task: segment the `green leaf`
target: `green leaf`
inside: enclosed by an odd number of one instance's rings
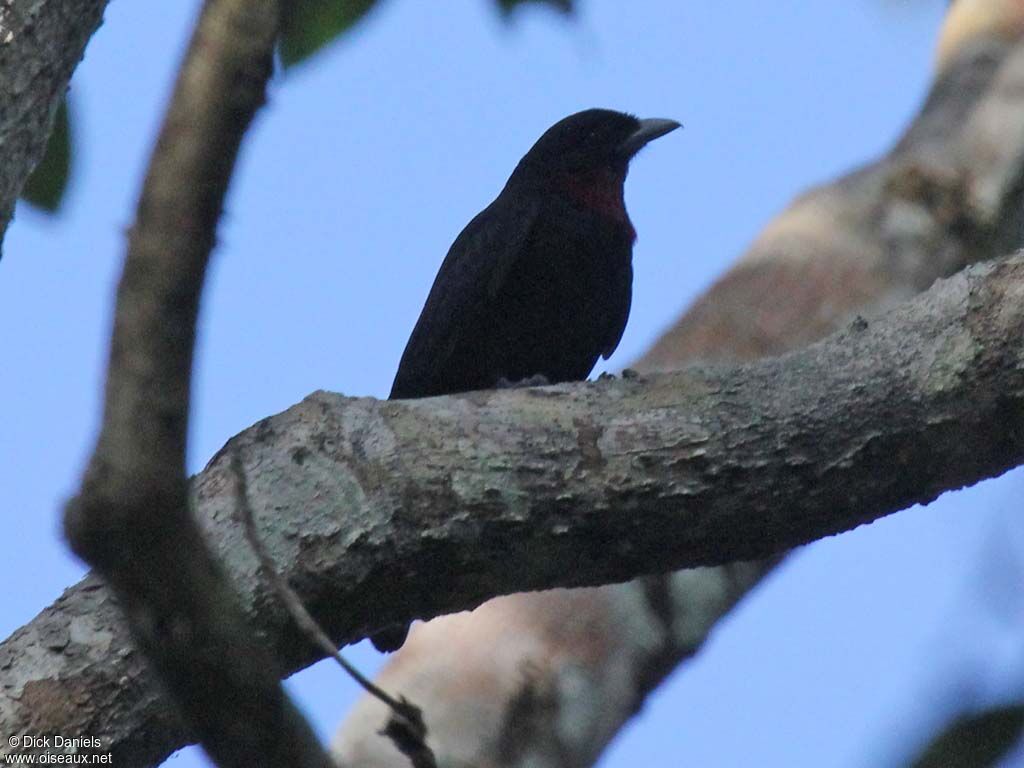
[[[22,190],[21,197],[31,204],[53,214],[59,209],[66,189],[70,172],[71,158],[71,138],[68,102],[66,96],[61,102],[56,113],[54,125],[43,157],[28,178]]]
[[[576,0],[497,0],[499,8],[504,16],[509,16],[518,6],[532,3],[536,4],[541,3],[548,5],[565,14],[570,14],[575,10],[574,5]]]
[[[280,47],[281,57],[285,67],[290,67],[306,59],[355,25],[376,4],[377,0],[292,0],[284,27]]]
[[[988,710],[975,715],[961,717],[956,720],[930,744],[920,757],[913,764],[914,768],[988,768],[997,764],[1018,742],[1024,732],[1024,704]]]

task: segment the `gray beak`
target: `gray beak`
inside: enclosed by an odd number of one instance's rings
[[[670,119],[651,118],[640,120],[639,127],[621,144],[621,150],[627,157],[631,157],[648,143],[667,134],[676,129],[682,127],[680,123]]]

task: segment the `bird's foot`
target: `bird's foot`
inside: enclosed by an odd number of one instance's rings
[[[540,374],[536,374],[527,378],[521,380],[511,381],[504,377],[500,377],[497,382],[496,389],[514,389],[547,386],[551,383],[546,376]]]

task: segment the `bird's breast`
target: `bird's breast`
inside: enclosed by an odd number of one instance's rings
[[[530,237],[490,308],[486,322],[494,325],[485,334],[496,341],[499,361],[495,363],[506,379],[515,380],[541,374],[553,381],[585,379],[608,341],[613,319],[628,311],[631,278],[632,228],[593,209],[551,202],[535,223]]]

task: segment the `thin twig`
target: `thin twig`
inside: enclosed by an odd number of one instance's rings
[[[297,594],[281,575],[258,533],[249,497],[247,479],[238,447],[232,444],[230,451],[230,466],[236,482],[236,494],[237,510],[242,521],[246,538],[256,556],[265,575],[300,631],[327,656],[335,660],[348,675],[370,694],[385,704],[393,714],[380,733],[387,736],[403,754],[409,758],[415,768],[436,768],[436,760],[426,742],[427,731],[420,708],[404,697],[396,699],[376,685],[345,659],[319,624],[308,611]]]

